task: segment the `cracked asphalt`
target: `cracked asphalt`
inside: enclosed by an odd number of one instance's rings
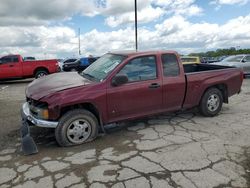
[[[170,114],[164,114],[134,121],[124,122],[117,125],[108,125],[107,134],[100,136],[94,141],[80,146],[63,148],[57,146],[52,129],[31,128],[32,134],[38,145],[39,153],[31,156],[24,156],[20,149],[19,129],[21,122],[19,113],[21,105],[25,101],[24,91],[30,80],[0,83],[0,184],[0,188],[11,187],[47,187],[60,187],[80,188],[84,187],[99,188],[105,187],[122,188],[146,188],[150,187],[155,188],[181,187],[186,188],[221,187],[250,187],[250,99],[250,79],[245,79],[243,85],[241,93],[230,98],[229,104],[224,104],[222,111],[218,116],[211,118],[202,117],[195,109],[188,111]]]

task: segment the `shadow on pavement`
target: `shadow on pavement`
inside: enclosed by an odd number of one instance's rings
[[[6,84],[4,85],[9,84],[19,84],[20,82],[20,84],[24,83],[28,83],[33,81],[35,79],[31,78],[30,79],[18,80],[14,80],[0,81],[0,86],[2,84]]]

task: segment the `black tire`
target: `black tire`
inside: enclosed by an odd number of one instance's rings
[[[36,79],[39,78],[43,77],[49,74],[48,73],[46,70],[39,70],[35,73],[35,77]]]
[[[68,112],[61,117],[59,121],[58,125],[55,130],[55,136],[57,141],[60,146],[66,146],[79,145],[84,143],[89,142],[96,138],[96,137],[98,133],[98,122],[96,117],[90,112],[86,110],[82,109],[77,109]],[[76,140],[79,139],[78,143]]]
[[[212,117],[218,114],[221,110],[223,102],[223,98],[222,94],[220,90],[216,88],[211,88],[207,90],[202,97],[199,106],[199,110],[201,114],[207,117]]]

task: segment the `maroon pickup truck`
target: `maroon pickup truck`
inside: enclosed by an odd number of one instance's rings
[[[241,69],[231,67],[207,64],[191,64],[183,66],[177,53],[173,51],[150,51],[148,52],[132,52],[110,53],[106,54],[100,58],[81,73],[72,72],[68,73],[61,73],[47,76],[41,79],[35,80],[27,87],[26,93],[27,101],[22,107],[23,128],[22,137],[25,138],[30,137],[28,127],[33,124],[40,127],[55,128],[55,136],[57,141],[60,146],[65,146],[81,144],[92,140],[98,135],[98,130],[103,130],[106,124],[147,116],[154,114],[198,107],[202,115],[211,117],[217,115],[221,110],[223,102],[228,104],[228,98],[233,95],[240,92],[243,79],[243,73]]]
[[[38,78],[44,76],[48,74],[54,73],[59,71],[59,66],[57,60],[40,60],[24,61],[21,55],[6,55],[8,56],[1,57],[0,60],[0,80],[18,79],[22,78],[26,78],[33,77]]]

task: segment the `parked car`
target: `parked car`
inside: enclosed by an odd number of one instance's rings
[[[82,58],[75,60],[77,61],[66,63],[63,65],[63,71],[81,71],[85,69],[91,64],[99,58],[96,57],[84,57],[86,58]]]
[[[244,54],[240,55],[237,55],[229,56],[221,61],[219,62],[215,62],[215,64],[220,65],[231,66],[241,68],[243,69],[245,75],[250,75],[250,54]]]
[[[30,83],[26,90],[26,97],[27,101],[22,107],[23,129],[22,139],[24,144],[28,139],[32,143],[34,143],[28,129],[29,125],[33,125],[55,129],[55,138],[60,146],[78,145],[95,139],[98,134],[98,129],[103,130],[106,124],[138,118],[160,113],[192,108],[193,107],[198,107],[201,113],[205,116],[211,117],[217,115],[221,110],[223,102],[228,104],[228,98],[233,95],[240,92],[243,79],[243,74],[242,69],[231,67],[207,64],[188,64],[183,66],[177,53],[173,51],[149,51],[147,52],[131,52],[109,53],[101,57],[80,74],[76,72],[61,73],[47,76],[43,79],[34,81]]]
[[[77,58],[68,58],[70,59],[65,59],[63,62],[63,64],[67,63],[71,63],[77,60]]]
[[[66,59],[62,59],[58,60],[59,66],[61,70],[62,72],[63,70],[63,65],[66,63],[71,63],[77,60],[77,58],[70,58]]]
[[[1,57],[0,60],[0,80],[16,79],[33,77],[38,78],[46,75],[49,74],[57,72],[59,70],[58,63],[56,60],[41,60],[23,61],[23,59],[21,55],[6,55],[8,56]]]
[[[197,64],[201,63],[200,58],[197,56],[182,56],[181,58],[182,64]]]
[[[227,57],[229,56],[220,56],[218,57],[202,57],[201,60],[202,63],[212,63],[221,61]]]

